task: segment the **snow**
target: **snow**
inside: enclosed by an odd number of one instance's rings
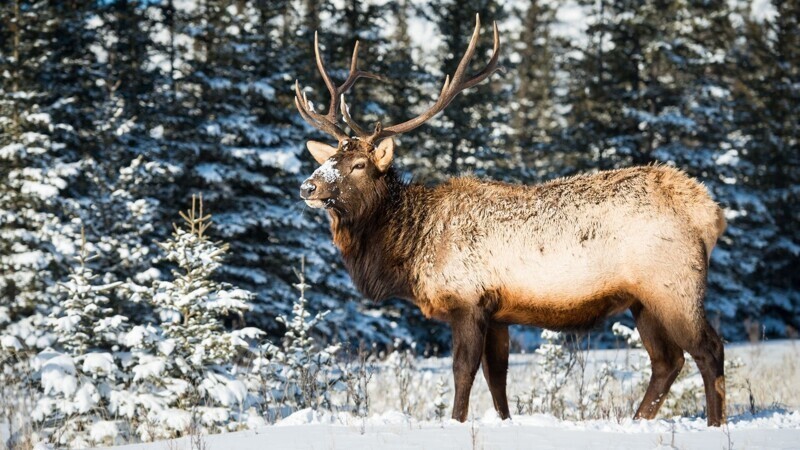
[[[75,393],[77,386],[77,381],[75,368],[73,360],[67,355],[58,354],[49,359],[42,365],[41,372],[41,381],[45,395],[51,392],[56,393],[62,393],[66,396],[70,396]]]
[[[263,330],[253,327],[247,327],[231,331],[231,335],[237,338],[246,339],[257,339],[261,337],[265,334]]]
[[[22,184],[21,192],[28,194],[34,194],[38,195],[41,199],[46,199],[54,197],[58,195],[59,189],[55,186],[38,182],[32,181],[27,181]]]
[[[248,302],[252,295],[247,291],[240,289],[235,289],[231,290],[220,290],[212,299],[207,302],[208,308],[213,309],[219,309],[225,311],[232,309],[240,309],[247,310],[250,308]]]
[[[109,52],[101,45],[96,43],[92,43],[94,44],[89,45],[89,50],[94,54],[99,63],[104,63],[108,62]]]
[[[574,42],[578,42],[582,43],[586,41],[585,29],[587,24],[587,15],[583,6],[572,0],[568,0],[559,7],[556,12],[556,22],[553,27],[554,34],[569,39]]]
[[[93,423],[90,430],[90,437],[95,442],[103,442],[109,440],[113,441],[115,437],[119,434],[119,431],[117,423],[113,421],[104,421],[106,420]]]
[[[155,139],[162,139],[164,135],[164,126],[162,125],[157,125],[157,126],[151,129],[149,133],[152,138]]]
[[[278,150],[265,152],[258,152],[258,158],[263,165],[280,169],[293,174],[299,173],[301,168],[301,164],[295,153],[288,150],[284,151]]]
[[[626,339],[627,343],[632,346],[640,346],[641,342],[641,338],[638,329],[632,329],[618,322],[613,324],[612,329],[613,334],[620,336]]]
[[[132,368],[134,375],[134,381],[142,380],[150,378],[157,378],[166,370],[166,360],[162,357],[147,355],[143,355],[140,360],[140,363]]]
[[[71,401],[75,412],[82,414],[91,410],[97,403],[100,398],[96,388],[93,384],[87,382],[82,385],[75,394],[75,396]]]
[[[371,389],[372,415],[359,417],[348,412],[302,409],[279,420],[273,425],[259,424],[258,417],[248,417],[246,423],[257,425],[249,430],[217,435],[204,435],[200,438],[207,448],[259,449],[264,448],[337,448],[361,449],[382,448],[425,448],[448,449],[475,448],[526,448],[535,443],[535,448],[602,448],[625,449],[658,448],[796,448],[800,435],[800,399],[790,393],[782,399],[783,408],[772,408],[753,414],[747,412],[731,415],[727,427],[708,428],[703,417],[686,417],[662,413],[657,420],[647,421],[625,418],[602,420],[563,420],[548,414],[512,414],[512,420],[501,421],[491,406],[482,376],[478,375],[471,399],[471,415],[466,423],[458,423],[447,418],[423,420],[401,413],[393,407],[380,407],[396,404],[395,392],[380,384]],[[798,347],[792,340],[727,346],[728,359],[744,358],[752,371],[746,377],[757,380],[764,375],[760,370],[767,368],[788,385],[796,384],[797,372],[784,366],[783,372],[775,365],[796,358]],[[176,408],[162,410],[156,418],[159,422],[173,430],[185,430],[195,413],[205,423],[225,420],[230,410],[217,407],[200,407],[191,412]],[[515,354],[511,356],[509,393],[519,392],[520,374],[527,380],[540,380],[542,374],[531,375],[537,355]],[[415,368],[408,369],[416,375],[450,380],[450,358],[429,358],[417,360]],[[591,350],[588,359],[603,364],[624,359],[634,361],[645,353],[643,349]],[[123,450],[154,450],[164,448],[189,448],[188,439],[160,442],[113,447]],[[437,393],[428,385],[413,384],[414,393],[433,399],[439,395],[447,405],[445,417],[449,416],[453,392]],[[735,394],[747,394],[742,386],[730,381],[728,392],[732,408],[736,408]],[[399,354],[393,354],[393,358],[378,363],[378,373],[391,369]],[[211,379],[225,386],[230,379],[220,375]],[[618,330],[624,337],[634,331],[621,325]],[[684,379],[678,383],[698,383],[698,376]],[[543,339],[554,339],[556,334],[546,333]]]
[[[59,332],[67,334],[74,332],[76,326],[80,321],[80,316],[74,315],[72,316],[66,316],[58,318],[54,320],[54,329]]]
[[[243,403],[247,396],[247,388],[244,383],[238,380],[225,379],[221,376],[210,375],[201,382],[201,388],[207,392],[209,396],[221,404],[228,407]]]
[[[115,414],[117,414],[123,417],[133,417],[136,412],[137,401],[135,394],[128,391],[118,391],[114,390],[109,395],[109,411]]]
[[[261,80],[253,83],[252,85],[252,89],[257,92],[267,100],[273,100],[275,97],[275,89],[266,81]]]
[[[198,408],[202,422],[205,423],[224,423],[229,420],[230,416],[230,411],[228,408],[220,407],[201,407],[203,408]]]
[[[157,346],[158,350],[161,354],[165,356],[169,356],[174,351],[176,344],[173,339],[166,339],[160,342],[159,342]]]
[[[715,159],[715,163],[719,165],[735,165],[739,163],[739,157],[737,149],[731,149],[724,153],[720,155]]]
[[[2,147],[0,147],[0,159],[11,159],[24,152],[26,147],[20,143],[13,143]]]
[[[178,431],[183,431],[188,430],[192,422],[192,416],[190,412],[176,408],[170,408],[161,412],[158,418],[159,422],[170,429]]]
[[[770,0],[755,0],[751,3],[750,10],[751,17],[761,21],[768,20],[772,20],[776,16],[777,12],[774,7]],[[738,0],[736,0],[729,0],[734,2]]]
[[[34,123],[45,124],[51,124],[52,120],[50,114],[46,113],[30,113],[32,114],[27,114],[25,118],[29,121]]]
[[[85,25],[87,29],[96,29],[102,27],[104,24],[104,20],[103,22],[102,18],[95,14],[92,14],[86,21]]]
[[[313,172],[312,177],[313,178],[319,177],[323,180],[328,183],[332,183],[340,179],[341,175],[339,170],[335,166],[336,162],[329,159]]]
[[[161,271],[156,268],[151,267],[146,270],[135,275],[134,279],[138,283],[143,284],[159,279],[161,275]]]
[[[112,375],[116,369],[113,356],[109,353],[90,353],[85,356],[82,367],[83,373],[90,373],[96,375],[106,375],[104,376]]]
[[[10,349],[16,351],[23,349],[23,347],[19,340],[15,337],[10,335],[5,335],[0,338],[0,348],[6,349]]]
[[[26,252],[18,252],[9,256],[8,261],[12,267],[21,268],[26,267],[39,268],[45,265],[47,261],[43,252],[39,251],[30,251]]]
[[[348,415],[302,410],[284,419],[275,426],[262,427],[254,430],[202,437],[208,448],[235,448],[239,450],[269,448],[341,448],[358,449],[387,448],[422,449],[426,448],[447,449],[482,448],[527,448],[535,443],[535,448],[594,448],[633,449],[666,447],[671,448],[755,448],[768,449],[795,448],[800,439],[800,413],[768,413],[751,417],[747,416],[733,419],[727,427],[709,429],[702,419],[687,419],[644,421],[628,420],[618,424],[606,421],[565,422],[548,415],[536,415],[516,418],[510,421],[500,421],[492,411],[462,424],[448,420],[419,422],[397,412],[390,412],[363,420]],[[115,447],[121,450],[152,450],[165,447],[163,443],[154,443]],[[188,413],[178,410],[170,419],[181,425]],[[177,448],[189,440],[184,438],[176,440]]]
[[[157,331],[153,326],[149,324],[145,326],[139,325],[133,327],[125,336],[123,340],[124,344],[131,347],[139,347],[151,342],[157,341]]]
[[[215,164],[200,164],[195,167],[195,172],[208,183],[218,183],[224,180],[221,172],[223,169],[219,165]]]

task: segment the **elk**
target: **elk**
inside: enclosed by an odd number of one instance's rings
[[[327,112],[318,112],[295,82],[295,104],[305,121],[339,141],[336,147],[310,140],[306,146],[320,166],[301,184],[300,195],[310,207],[326,209],[334,242],[357,289],[370,299],[403,298],[416,304],[426,317],[448,322],[451,327],[455,394],[452,417],[462,422],[467,419],[469,395],[478,367],[482,366],[499,417],[509,418],[506,384],[509,352],[509,324],[524,324],[559,330],[588,330],[606,317],[631,310],[652,365],[652,376],[635,418],[653,419],[684,363],[684,350],[694,358],[704,381],[709,426],[725,423],[724,351],[721,339],[706,319],[703,302],[710,254],[726,225],[722,212],[703,185],[674,168],[663,165],[641,166],[574,176],[529,186],[479,180],[471,176],[454,177],[434,187],[403,181],[391,165],[395,147],[392,136],[415,129],[448,106],[460,92],[478,84],[498,70],[499,38],[495,23],[493,53],[486,67],[470,77],[467,72],[479,38],[480,22],[477,16],[473,36],[452,77],[448,75],[434,104],[415,118],[385,128],[378,122],[370,132],[355,123],[343,96],[359,78],[382,78],[358,68],[358,43],[354,49],[348,77],[337,86],[326,70],[315,35],[316,64],[331,96]],[[337,122],[339,113],[355,136],[347,135]]]

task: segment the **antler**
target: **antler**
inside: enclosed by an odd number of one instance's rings
[[[499,52],[499,35],[496,22],[493,23],[493,33],[494,41],[492,57],[486,66],[479,72],[470,78],[465,80],[466,71],[475,51],[480,33],[480,18],[476,13],[476,25],[467,49],[452,77],[447,75],[437,101],[427,110],[417,117],[401,123],[383,129],[379,121],[372,134],[368,135],[355,123],[349,115],[349,110],[342,97],[342,113],[347,123],[360,137],[374,143],[378,140],[415,129],[446,108],[461,91],[476,85],[498,70],[503,68],[498,66]]]
[[[350,89],[358,78],[371,78],[385,81],[382,77],[374,73],[358,70],[358,57],[359,41],[355,43],[348,77],[341,85],[336,86],[325,68],[319,48],[318,35],[315,31],[314,42],[317,67],[329,91],[331,98],[327,114],[323,115],[316,112],[312,103],[308,101],[305,93],[301,92],[298,80],[295,85],[295,104],[302,117],[312,126],[335,137],[340,141],[349,137],[337,124],[338,121],[336,115],[339,108],[339,102],[343,99],[343,95]],[[345,119],[355,133],[360,135],[364,131],[352,122],[347,114]],[[343,112],[347,107],[342,103]]]

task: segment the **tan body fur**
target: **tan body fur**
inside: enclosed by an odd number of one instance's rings
[[[719,208],[709,197],[704,187],[675,169],[662,166],[648,166],[562,179],[532,187],[480,181],[473,178],[456,178],[430,190],[421,198],[436,215],[429,215],[422,226],[424,238],[413,256],[418,281],[413,288],[414,300],[427,316],[446,320],[450,310],[464,306],[455,302],[494,302],[492,319],[502,322],[530,324],[555,329],[589,327],[605,316],[626,310],[637,298],[654,308],[678,310],[669,314],[702,314],[695,299],[700,277],[704,279],[707,257],[724,227]],[[663,298],[670,299],[669,305],[660,305]]]

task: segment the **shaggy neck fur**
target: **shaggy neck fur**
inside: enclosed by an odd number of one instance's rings
[[[376,301],[391,298],[401,298],[413,300],[411,279],[412,264],[416,251],[414,237],[425,217],[423,204],[424,188],[418,185],[402,183],[394,169],[390,169],[376,184],[376,189],[365,197],[356,210],[349,210],[347,206],[334,206],[328,209],[334,243],[341,251],[344,263],[356,287],[363,295]]]

